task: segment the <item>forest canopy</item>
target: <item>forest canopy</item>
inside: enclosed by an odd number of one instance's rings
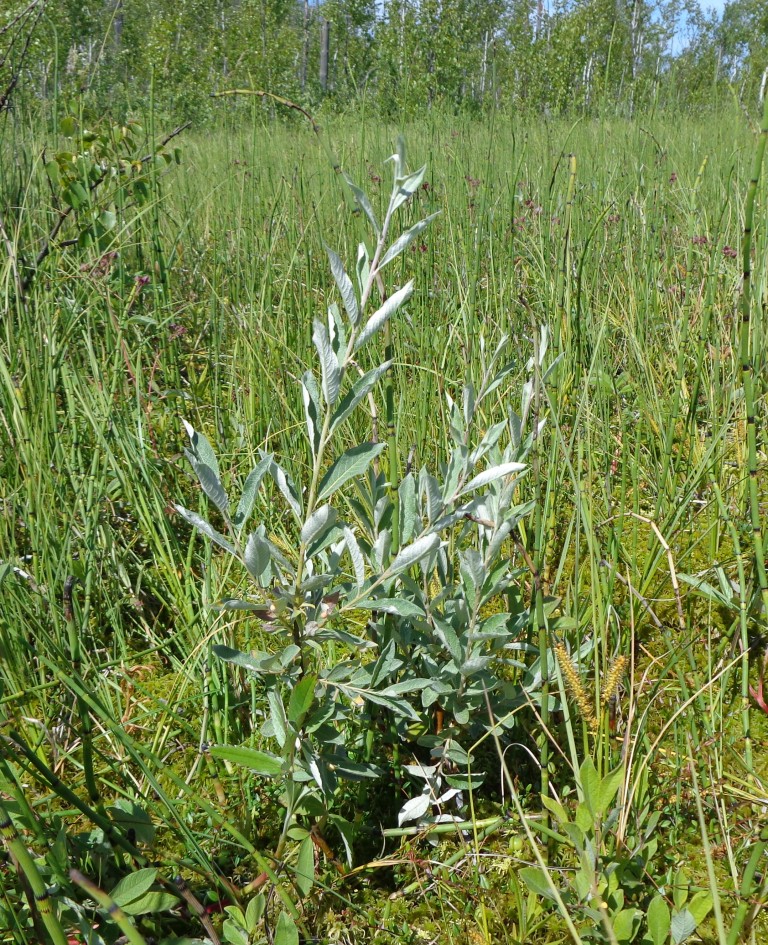
[[[607,110],[629,113],[650,107],[700,108],[734,94],[751,108],[765,86],[768,63],[768,5],[762,0],[730,0],[721,12],[703,9],[696,0],[422,0],[68,0],[36,0],[26,5],[4,1],[0,10],[5,88],[15,76],[14,102],[29,105],[71,95],[96,112],[125,113],[151,95],[157,110],[169,117],[205,122],[223,107],[244,107],[211,99],[212,93],[238,88],[264,89],[311,107],[343,108],[363,101],[380,115],[407,117],[431,105],[472,112],[495,106],[530,113],[592,113]]]

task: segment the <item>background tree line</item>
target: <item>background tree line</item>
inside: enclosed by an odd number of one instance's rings
[[[705,105],[732,93],[751,105],[765,86],[768,63],[768,4],[761,0],[729,0],[722,14],[702,11],[697,0],[465,0],[147,0],[35,0],[28,4],[0,0],[5,47],[3,67],[10,76],[19,71],[17,95],[31,103],[77,94],[94,110],[126,111],[152,94],[157,109],[170,117],[206,121],[217,107],[209,93],[239,87],[266,89],[316,109],[323,102],[340,108],[364,99],[384,116],[404,115],[432,105],[477,112],[494,104],[521,111],[553,113]]]

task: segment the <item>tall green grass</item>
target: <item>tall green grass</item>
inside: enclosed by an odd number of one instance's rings
[[[517,566],[535,565],[528,590],[536,600],[536,630],[551,693],[522,725],[556,794],[577,777],[580,760],[590,753],[603,773],[626,759],[628,812],[649,805],[665,811],[658,877],[671,871],[680,850],[702,851],[701,840],[687,832],[698,812],[677,771],[694,751],[702,827],[731,860],[716,878],[727,892],[722,910],[732,916],[767,772],[753,745],[765,737],[767,720],[748,705],[751,648],[765,647],[764,573],[753,568],[752,530],[765,514],[766,486],[764,451],[767,281],[766,180],[753,172],[756,138],[740,113],[722,113],[717,121],[665,120],[519,124],[501,116],[485,125],[439,115],[405,128],[410,153],[430,168],[411,221],[440,209],[442,214],[402,260],[396,282],[416,279],[406,316],[393,326],[391,475],[438,461],[448,450],[447,394],[460,401],[462,384],[479,379],[479,352],[510,332],[520,379],[545,327],[561,361],[554,375],[536,386],[537,409],[550,415],[528,486],[539,500],[535,522],[510,551]],[[323,242],[353,261],[360,232],[338,180],[310,128],[264,121],[256,110],[251,125],[184,137],[182,166],[157,179],[149,208],[114,236],[114,260],[73,246],[53,250],[22,300],[17,273],[55,222],[36,140],[6,124],[2,221],[14,248],[1,271],[5,314],[0,331],[0,737],[4,738],[0,790],[33,806],[14,809],[18,827],[45,837],[56,817],[73,833],[105,821],[117,798],[141,800],[160,826],[167,859],[221,889],[260,845],[258,820],[273,802],[257,785],[219,768],[201,746],[245,738],[258,693],[238,686],[211,653],[212,643],[262,644],[259,628],[206,607],[239,580],[173,516],[173,501],[204,510],[180,455],[182,415],[216,442],[223,466],[248,473],[259,448],[270,448],[301,478],[303,413],[296,380],[310,363],[312,320],[334,297]],[[325,129],[341,165],[382,207],[389,196],[381,163],[392,151],[396,130],[347,115]],[[593,734],[560,688],[550,623],[556,615],[602,726]],[[601,686],[620,655],[631,667],[618,692],[618,723],[601,704]],[[267,507],[260,511],[277,541],[294,542],[289,524]],[[742,295],[745,212],[752,217],[749,294]],[[697,880],[706,886],[709,854],[690,853]],[[384,404],[377,405],[380,436],[386,436]],[[16,902],[11,885],[1,879],[8,905]]]

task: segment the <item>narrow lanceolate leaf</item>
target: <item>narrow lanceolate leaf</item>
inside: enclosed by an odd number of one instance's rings
[[[352,182],[348,175],[344,174],[347,183],[350,188],[359,207],[363,210],[375,232],[378,238],[380,234],[380,227],[376,218],[369,200],[366,194]]]
[[[266,540],[264,527],[262,523],[257,530],[250,535],[247,542],[243,560],[249,573],[258,580],[270,564],[271,558],[270,543]]]
[[[389,575],[394,575],[407,569],[438,549],[440,545],[440,537],[436,534],[428,534],[420,538],[400,551],[388,570]]]
[[[354,410],[367,395],[390,366],[392,362],[389,360],[368,372],[358,379],[341,399],[331,421],[330,432],[334,431]]]
[[[397,598],[378,598],[359,601],[354,604],[356,608],[368,610],[375,610],[394,615],[400,616],[405,618],[416,617],[426,617],[424,610],[420,606],[413,602],[405,599]]]
[[[180,505],[176,504],[175,509],[186,521],[217,544],[232,554],[236,554],[234,547],[226,538],[217,531],[206,521],[202,517]]]
[[[308,437],[313,457],[317,455],[320,439],[320,400],[316,381],[311,372],[307,370],[301,378],[302,397],[304,406]]]
[[[227,520],[229,519],[229,499],[220,481],[214,472],[208,465],[199,463],[194,463],[194,468],[203,489],[206,494]]]
[[[358,253],[356,263],[356,273],[359,289],[361,296],[364,294],[370,277],[370,257],[367,248],[364,243],[360,243],[358,247]]]
[[[457,495],[460,496],[465,494],[505,476],[524,470],[527,465],[516,462],[510,462],[487,469],[475,476]]]
[[[420,221],[400,235],[396,241],[390,246],[378,264],[379,271],[388,263],[404,251],[419,234],[425,230],[435,217],[439,215],[441,211],[432,214]]]
[[[360,313],[357,299],[352,282],[345,270],[342,262],[338,255],[330,248],[326,246],[326,250],[329,258],[333,276],[339,290],[345,310],[353,326],[359,321]]]
[[[372,460],[382,452],[385,447],[385,443],[372,443],[368,442],[352,448],[340,456],[333,464],[320,483],[318,500],[322,501],[330,497],[348,480],[365,472]]]
[[[182,419],[184,426],[189,437],[193,455],[198,462],[208,466],[213,472],[216,477],[220,479],[220,471],[216,455],[210,443],[204,435],[193,428],[186,420]]]
[[[388,320],[413,293],[413,280],[410,280],[407,284],[392,295],[370,318],[355,343],[355,351],[360,348],[377,332],[381,329]]]
[[[265,459],[269,457],[268,471],[297,519],[301,524],[303,516],[301,500],[294,484],[290,477],[286,472],[274,459],[271,455],[262,454]]]
[[[354,534],[348,526],[345,526],[343,531],[346,545],[349,552],[355,574],[356,583],[358,587],[364,583],[365,579],[365,568],[364,559],[360,547]]]
[[[282,774],[282,760],[274,754],[244,747],[228,746],[212,746],[209,751],[212,756],[232,763],[246,767],[264,776],[271,777]]]
[[[337,518],[336,510],[329,505],[324,505],[314,511],[301,530],[301,540],[303,544],[308,545],[320,537],[333,527]]]
[[[312,339],[318,352],[321,368],[323,393],[328,407],[333,407],[338,398],[340,383],[340,373],[339,364],[330,342],[327,327],[316,318],[313,323],[314,328]]]
[[[400,521],[400,540],[404,545],[410,541],[416,529],[417,519],[416,484],[412,473],[408,473],[403,479],[398,489],[398,494]]]
[[[234,526],[239,530],[243,528],[251,514],[257,493],[269,465],[269,460],[262,460],[252,471],[246,479],[233,522]]]

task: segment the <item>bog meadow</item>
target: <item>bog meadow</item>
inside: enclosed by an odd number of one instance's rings
[[[663,0],[575,0],[550,6],[512,0],[328,0],[317,4],[272,0],[108,0],[92,3],[0,3],[0,834],[0,943],[6,945],[288,945],[334,943],[735,945],[768,941],[768,638],[766,396],[768,361],[768,12],[754,0],[731,0],[722,10]]]

